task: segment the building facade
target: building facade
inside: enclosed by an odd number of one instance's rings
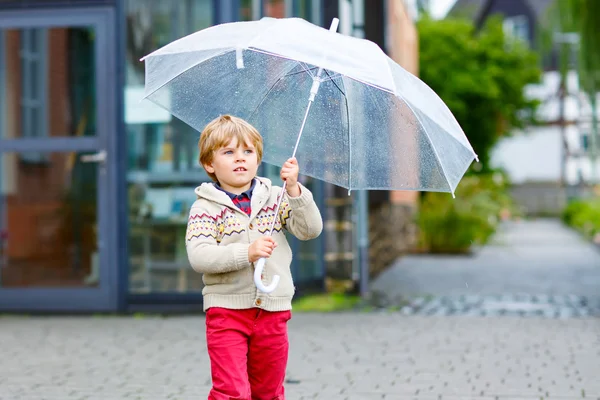
[[[17,0],[1,0],[0,5],[0,311],[120,311],[174,307],[201,307],[202,277],[190,269],[185,251],[184,235],[190,204],[196,199],[193,189],[208,178],[198,164],[198,132],[143,99],[144,65],[140,58],[173,40],[218,23],[272,17],[298,16],[325,26],[338,9],[320,0]],[[291,269],[299,290],[324,286],[323,237],[309,242],[291,241],[296,256]],[[303,177],[322,209],[324,198],[323,183]],[[261,173],[278,180],[278,169],[263,164]]]
[[[414,26],[404,6],[415,1],[397,0],[0,0],[0,311],[78,312],[183,309],[202,309],[202,278],[189,267],[184,240],[188,209],[195,199],[194,188],[209,179],[198,164],[197,143],[199,133],[148,101],[142,101],[145,69],[141,57],[176,39],[215,24],[271,17],[300,17],[327,28],[334,17],[340,17],[340,33],[371,39],[415,75],[417,54]],[[290,240],[295,255],[291,270],[299,293],[325,290],[331,280],[342,281],[346,289],[367,293],[369,276],[385,267],[407,248],[414,235],[410,226],[416,198],[415,193],[352,192],[303,176],[302,181],[312,191],[325,220],[325,232],[317,239],[306,242]],[[278,168],[263,164],[259,173],[278,181]],[[395,218],[398,224],[381,223]],[[389,225],[395,229],[380,229]]]

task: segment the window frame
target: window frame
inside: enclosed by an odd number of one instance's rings
[[[19,59],[21,63],[20,71],[21,75],[20,102],[19,108],[20,112],[21,137],[31,139],[44,138],[48,137],[48,57],[48,29],[43,27],[22,28],[19,33]],[[20,153],[19,157],[23,162],[32,163],[45,163],[49,161],[49,155],[45,153],[35,152]],[[36,76],[35,81],[39,83],[35,87],[40,91],[33,94],[32,88],[33,76]],[[35,40],[37,49],[33,49],[31,37],[35,33],[39,34],[32,40]],[[37,121],[33,122],[33,116],[37,111]]]
[[[4,81],[5,83],[5,37],[4,30],[0,29],[0,139],[4,139],[6,118],[5,117],[5,101],[6,91]]]
[[[505,35],[506,35],[513,39],[521,41],[527,44],[531,43],[530,42],[530,22],[528,16],[522,14],[506,17],[505,16],[503,23],[503,28]],[[525,36],[521,36],[522,33]]]

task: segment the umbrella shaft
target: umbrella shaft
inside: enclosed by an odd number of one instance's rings
[[[323,69],[322,67],[319,67],[317,75],[313,78],[313,82],[310,93],[308,105],[306,110],[297,139],[293,152],[292,157],[295,157],[300,141],[309,113],[312,104],[317,93],[319,89],[321,76]],[[276,220],[279,216],[279,211],[282,199],[286,189],[287,181],[284,181],[281,191],[278,198],[278,203],[275,212],[274,217],[269,230],[269,235],[271,235],[275,225]],[[332,23],[330,27],[330,32],[336,32],[339,22],[339,18],[333,18]]]
[[[314,100],[314,94],[315,96],[318,89],[318,85],[313,84],[313,89],[311,89],[311,95],[305,113],[301,126],[293,152],[292,157],[295,157],[300,141],[303,132],[309,113],[311,106]],[[275,225],[275,223],[279,215],[279,211],[282,199],[286,189],[287,181],[284,181],[281,191],[278,198],[277,206],[275,212],[274,217],[269,230],[269,235],[271,235]],[[319,82],[316,79],[315,82]],[[317,87],[315,91],[315,86]]]
[[[309,100],[301,126],[298,135],[293,152],[292,157],[295,157],[298,148],[302,135],[309,113],[312,103],[313,105],[313,100]]]

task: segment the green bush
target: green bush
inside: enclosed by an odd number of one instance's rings
[[[507,210],[514,214],[514,206],[507,191],[508,181],[502,174],[499,173],[465,176],[457,188],[456,199],[445,193],[438,193],[428,192],[423,195],[417,219],[420,235],[419,242],[422,250],[433,253],[468,253],[473,245],[482,245],[488,242],[490,238],[495,232],[502,213]]]
[[[586,236],[592,238],[596,235],[600,234],[600,198],[592,198],[592,199],[571,201],[564,210],[562,214],[562,218],[565,223],[570,226],[581,232]]]

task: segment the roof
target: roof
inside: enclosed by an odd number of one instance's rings
[[[449,12],[447,16],[456,17],[461,17],[476,21],[480,20],[483,16],[483,14],[493,0],[457,0],[456,2]],[[548,7],[556,0],[521,0],[526,3],[538,20],[543,17]]]
[[[525,1],[536,16],[539,21],[539,18],[543,17],[546,12],[550,6],[555,0],[525,0]]]
[[[466,18],[472,20],[477,20],[480,16],[485,7],[488,0],[457,0],[453,7],[450,10],[447,15],[451,17],[461,17]]]

